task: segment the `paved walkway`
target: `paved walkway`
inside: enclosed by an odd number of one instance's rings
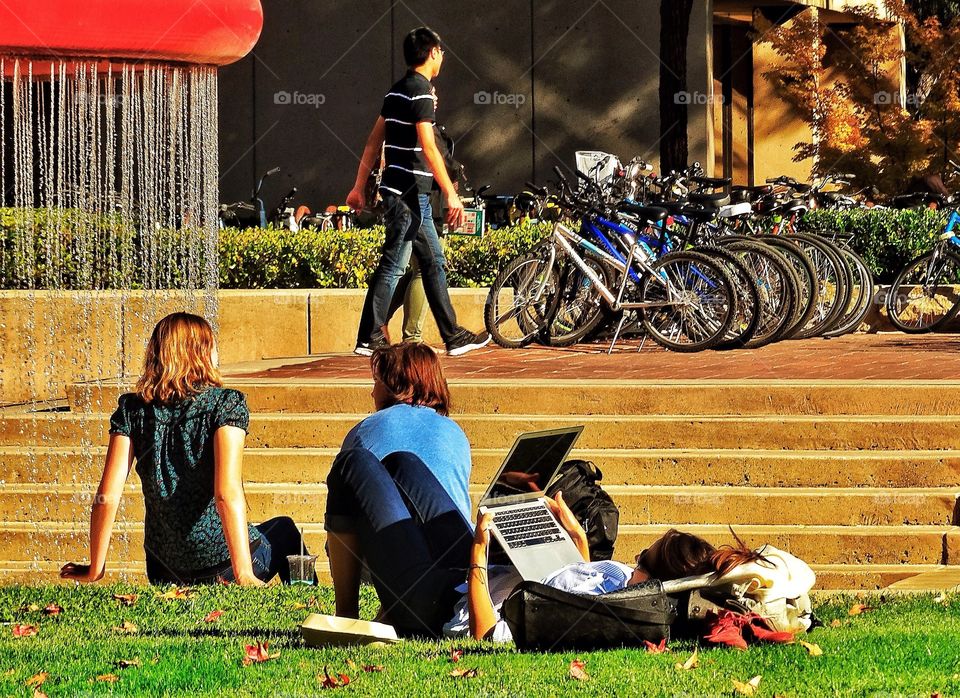
[[[915,336],[896,333],[884,333],[836,338],[780,342],[757,350],[715,351],[686,354],[667,351],[648,341],[638,353],[639,340],[620,343],[611,356],[606,354],[607,344],[583,344],[565,349],[534,347],[518,350],[508,350],[493,346],[456,358],[444,359],[444,367],[448,378],[529,378],[638,379],[762,379],[915,380],[960,379],[960,336],[943,334]],[[228,374],[235,377],[281,378],[365,378],[369,376],[369,360],[349,353],[264,362],[234,367]]]

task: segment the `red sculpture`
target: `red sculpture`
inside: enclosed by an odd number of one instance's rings
[[[224,65],[237,61],[248,53],[258,40],[263,25],[263,15],[260,0],[53,0],[4,0],[0,5],[0,56],[7,58],[6,73],[11,73],[9,58],[20,57],[32,59],[102,59],[128,62],[153,61],[216,65]]]

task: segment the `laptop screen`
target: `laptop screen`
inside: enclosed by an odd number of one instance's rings
[[[525,434],[519,438],[503,466],[497,478],[484,498],[485,501],[520,495],[544,492],[558,470],[582,431],[582,426],[568,429]]]

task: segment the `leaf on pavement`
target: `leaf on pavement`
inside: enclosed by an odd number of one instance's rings
[[[350,679],[348,675],[341,673],[331,673],[328,666],[324,666],[323,672],[318,674],[317,678],[321,688],[326,689],[330,689],[343,687],[349,685]]]
[[[456,678],[469,679],[478,677],[482,675],[482,673],[480,669],[476,667],[472,668],[456,668],[449,673],[449,676]]]
[[[850,616],[856,616],[875,609],[875,607],[868,606],[864,604],[855,604],[849,609],[848,614]]]
[[[113,594],[112,599],[121,603],[121,605],[128,606],[134,606],[139,598],[139,594]]]
[[[115,666],[119,669],[124,669],[140,667],[142,662],[137,658],[132,659],[120,659],[115,662]]]
[[[812,656],[820,656],[823,654],[823,650],[816,644],[803,641],[799,641],[798,645],[799,644]]]
[[[31,677],[26,681],[26,685],[31,688],[39,688],[47,679],[49,675],[48,672],[40,672]]]
[[[15,638],[27,637],[35,635],[39,632],[36,626],[29,624],[23,624],[17,623],[12,626],[12,633]]]
[[[743,683],[734,679],[732,682],[737,693],[748,696],[753,696],[756,692],[761,680],[761,676],[757,675],[745,683]]]
[[[192,597],[194,593],[192,589],[188,587],[173,587],[169,590],[161,594],[157,594],[157,599],[171,600],[188,599]]]
[[[251,664],[264,662],[278,658],[280,655],[280,651],[270,654],[268,650],[269,642],[257,642],[256,645],[245,645],[245,655],[242,663],[246,666]]]
[[[122,634],[135,634],[139,632],[139,628],[133,623],[129,621],[124,621],[120,626],[116,626],[112,629],[116,632]]]
[[[45,615],[52,616],[60,615],[63,611],[63,608],[55,602],[52,602],[42,609]]]
[[[590,679],[589,675],[585,672],[585,662],[579,658],[578,658],[570,662],[568,673],[569,678],[579,681],[586,681]]]
[[[222,610],[214,610],[209,613],[204,617],[203,622],[207,623],[211,623],[215,622],[223,615],[224,611]]]
[[[658,645],[645,640],[642,642],[647,653],[659,654],[671,651],[667,647],[667,639],[663,638]]]

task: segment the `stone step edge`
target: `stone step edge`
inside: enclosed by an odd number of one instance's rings
[[[952,496],[960,498],[960,486],[904,488],[886,487],[808,487],[697,485],[632,485],[603,485],[603,489],[612,495],[631,496],[668,496],[672,495],[690,497],[701,495],[709,497],[762,495],[766,497],[841,497],[845,496],[882,497],[894,496],[899,497]],[[47,494],[53,497],[63,494],[87,493],[98,485],[98,481],[56,483],[56,490],[52,492],[49,485],[36,485],[28,483],[0,483],[0,497],[5,494],[14,495]],[[246,492],[286,494],[308,493],[322,495],[328,490],[324,482],[285,481],[281,482],[246,482],[244,486]],[[489,483],[471,483],[469,490],[472,494],[484,494]],[[135,483],[126,483],[125,493],[140,492],[140,486]]]
[[[867,535],[900,536],[918,534],[960,535],[960,525],[830,525],[782,524],[750,524],[736,526],[735,530],[739,533],[759,535],[763,534],[806,533],[822,535]],[[2,521],[0,525],[0,532],[13,533],[36,533],[89,534],[89,523],[51,521],[34,523],[12,522]],[[656,524],[626,524],[619,527],[619,534],[661,533],[671,528],[678,528],[687,532],[704,535],[729,533],[728,524],[677,524],[664,522]],[[121,522],[115,524],[114,531],[118,533],[143,531],[143,523]],[[324,525],[320,523],[298,523],[305,534],[324,534]]]

